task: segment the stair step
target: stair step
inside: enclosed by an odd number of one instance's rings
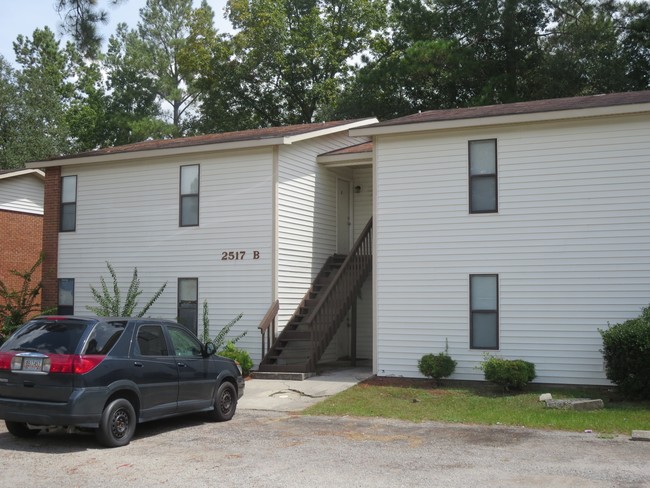
[[[281,341],[311,341],[311,332],[307,331],[308,332],[291,330],[292,331],[283,331],[278,339]]]
[[[281,365],[277,364],[260,364],[258,370],[261,372],[281,372],[304,373],[309,373],[306,366],[306,362],[299,364],[285,364]]]
[[[265,379],[277,380],[290,381],[302,381],[310,377],[315,375],[317,373],[305,372],[293,372],[280,370],[276,371],[272,371],[255,371],[251,373],[252,378],[264,380]]]

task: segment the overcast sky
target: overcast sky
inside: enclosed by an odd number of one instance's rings
[[[15,57],[13,49],[13,43],[20,34],[30,37],[35,29],[47,26],[57,35],[57,39],[62,39],[59,27],[61,20],[55,9],[55,0],[3,0],[1,4],[2,10],[0,17],[0,54],[11,63],[15,63]],[[146,4],[146,0],[123,0],[122,4],[117,6],[111,6],[109,0],[99,0],[99,4],[109,13],[109,24],[101,28],[103,36],[106,40],[114,32],[117,24],[124,21],[133,29],[139,20],[139,10]],[[212,7],[215,13],[215,24],[220,32],[228,32],[231,27],[229,22],[223,18],[226,0],[208,0],[208,4]],[[200,0],[194,0],[195,7],[200,4]],[[101,50],[105,51],[106,42]]]

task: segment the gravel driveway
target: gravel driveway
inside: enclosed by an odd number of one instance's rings
[[[650,442],[632,442],[626,437],[606,439],[593,434],[536,431],[522,428],[482,427],[427,422],[418,424],[393,420],[302,416],[283,413],[242,410],[231,421],[221,424],[206,423],[194,416],[140,425],[130,446],[114,449],[99,448],[93,436],[49,433],[27,440],[13,438],[0,422],[0,457],[2,464],[0,487],[132,487],[155,486],[180,487],[236,486],[247,487],[445,487],[650,487]]]

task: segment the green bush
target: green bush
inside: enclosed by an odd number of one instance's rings
[[[232,359],[238,362],[242,370],[243,376],[248,376],[253,368],[253,362],[248,352],[242,349],[236,348],[233,342],[228,342],[225,347],[225,348],[218,352],[218,355]]]
[[[623,395],[630,398],[650,399],[650,307],[645,307],[638,318],[632,319],[613,326],[606,330],[600,330],[603,341],[603,354],[606,366],[606,377],[617,385]]]
[[[418,366],[419,370],[423,375],[433,379],[437,383],[442,378],[450,376],[454,371],[457,364],[446,352],[442,352],[436,355],[430,354],[424,355],[418,362]]]
[[[482,369],[486,380],[502,386],[507,391],[512,389],[517,390],[523,389],[526,385],[536,377],[535,368],[534,364],[520,359],[509,360],[488,355],[485,360],[481,363],[480,369]]]

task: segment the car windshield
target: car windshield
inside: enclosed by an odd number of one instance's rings
[[[24,351],[31,351],[55,354],[71,354],[75,353],[79,341],[88,325],[88,321],[75,320],[69,319],[58,320],[48,319],[37,319],[29,322],[24,326],[6,342],[2,346],[0,350],[5,351],[13,350]]]

